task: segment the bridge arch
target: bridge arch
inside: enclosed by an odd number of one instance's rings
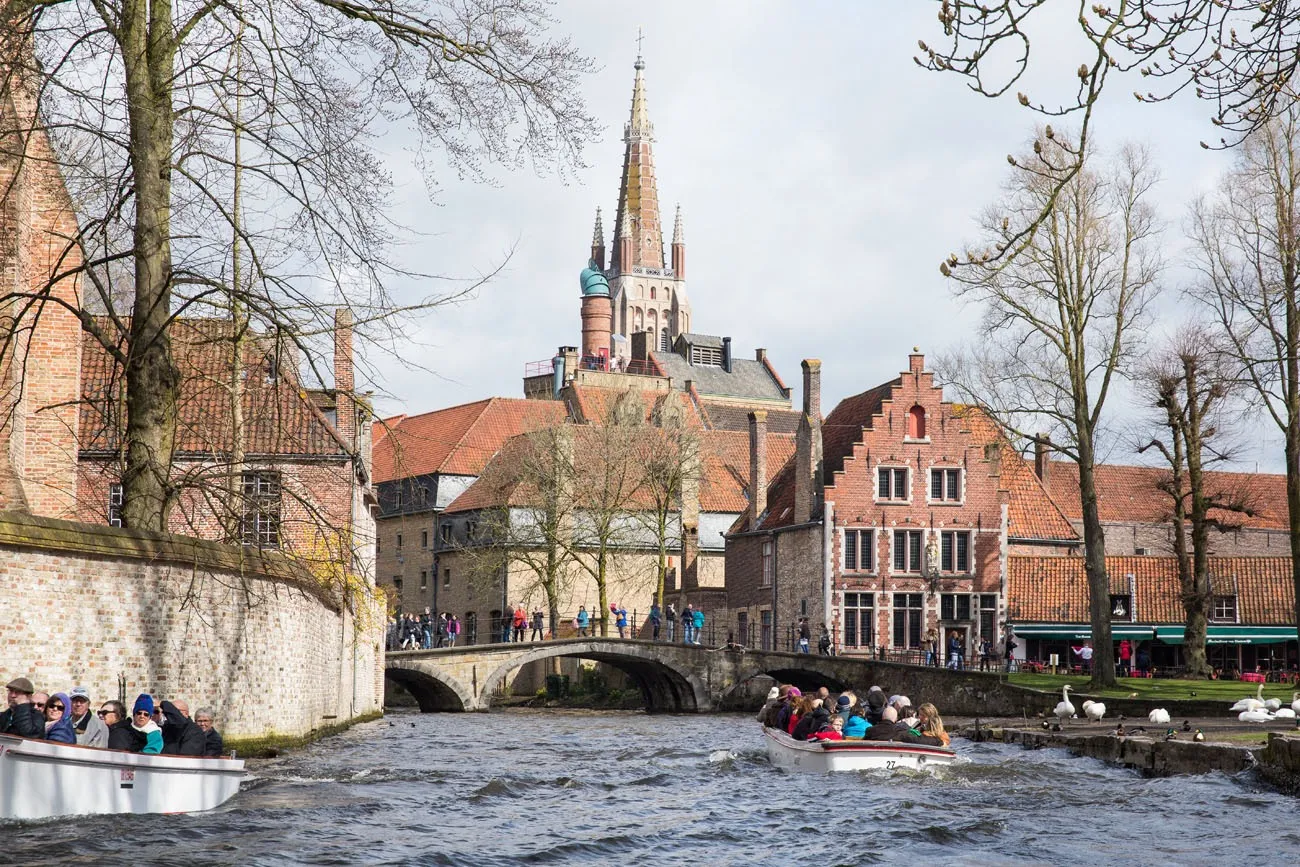
[[[403,688],[415,698],[422,712],[448,711],[459,712],[476,709],[477,703],[472,692],[453,678],[415,661],[402,660],[408,664],[398,667],[391,660],[385,670],[385,677]]]
[[[528,663],[559,657],[588,659],[604,663],[626,674],[640,689],[647,712],[695,712],[713,709],[714,703],[707,685],[684,665],[676,666],[665,659],[665,644],[623,640],[596,639],[584,642],[547,643],[505,660],[484,679],[480,695],[481,708],[486,709],[502,680],[511,672]]]
[[[854,688],[858,685],[846,682],[841,676],[824,670],[815,664],[803,665],[799,659],[777,659],[755,666],[746,666],[738,675],[734,684],[722,696],[723,701],[734,691],[741,688],[755,677],[767,676],[782,684],[789,684],[799,688],[801,692],[815,691],[824,685],[833,694]],[[810,661],[818,657],[806,656]]]

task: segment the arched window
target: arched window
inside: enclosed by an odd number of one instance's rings
[[[660,345],[660,351],[667,352],[671,350],[670,341],[669,329],[666,327],[661,330]]]
[[[908,411],[907,422],[907,437],[915,439],[924,439],[926,435],[926,428],[925,411],[920,405],[915,405]]]
[[[653,334],[657,333],[659,329],[658,316],[657,311],[653,310],[649,310],[645,329]]]
[[[642,310],[638,308],[635,310],[634,317],[634,331],[639,332],[643,330],[643,315]]]
[[[651,286],[649,292],[649,296],[651,300],[656,300],[657,295],[656,294],[656,287]]]

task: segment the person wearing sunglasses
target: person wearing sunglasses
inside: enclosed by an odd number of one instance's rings
[[[45,707],[45,725],[44,740],[68,744],[76,744],[76,735],[73,729],[71,719],[71,703],[66,693],[59,692],[54,694],[47,699]]]
[[[35,707],[32,700],[35,688],[27,677],[19,677],[7,683],[7,708],[0,713],[0,734],[9,734],[31,738],[41,738],[45,733],[45,729],[42,712]]]
[[[146,737],[135,730],[123,704],[115,700],[104,701],[96,716],[107,726],[109,732],[107,749],[140,752],[147,741]]]
[[[160,728],[153,720],[154,706],[153,698],[148,694],[142,694],[137,697],[133,707],[132,727],[136,732],[144,735],[145,741],[143,748],[137,751],[147,754],[161,754],[163,746],[163,740]]]

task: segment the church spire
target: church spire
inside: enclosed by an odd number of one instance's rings
[[[593,234],[591,253],[591,259],[596,262],[599,269],[603,270],[605,267],[605,247],[604,232],[602,222],[601,209],[598,205],[596,211],[595,224]]]
[[[625,151],[614,237],[621,239],[626,231],[632,242],[630,256],[626,255],[625,244],[616,242],[612,264],[612,271],[629,274],[636,266],[659,270],[665,267],[662,233],[652,150],[653,126],[649,119],[644,76],[645,64],[638,49],[630,116],[624,132]]]
[[[684,226],[680,203],[676,207],[671,249],[671,263],[674,276],[680,280],[685,279],[685,259]]]

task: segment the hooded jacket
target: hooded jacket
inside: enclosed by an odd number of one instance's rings
[[[161,729],[163,745],[162,753],[189,756],[204,756],[206,737],[203,730],[195,723],[179,711],[170,701],[164,700],[159,704],[165,721]]]
[[[62,716],[52,723],[47,723],[43,738],[49,741],[70,744],[77,743],[76,735],[71,722],[71,705],[67,694],[60,692],[52,695],[51,700],[57,699],[63,704]]]

